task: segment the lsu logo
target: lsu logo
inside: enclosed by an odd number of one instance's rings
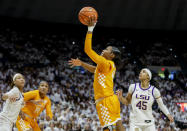
[[[142,95],[140,95],[136,94],[136,97],[137,99],[148,100],[150,99],[150,96]]]

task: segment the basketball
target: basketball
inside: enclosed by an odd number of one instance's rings
[[[90,18],[95,16],[96,20],[95,18],[96,22],[98,18],[98,13],[97,12],[94,8],[90,7],[85,7],[81,9],[78,15],[79,20],[82,24],[87,25],[88,25],[89,20]]]

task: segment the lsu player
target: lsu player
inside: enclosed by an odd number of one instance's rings
[[[3,95],[2,98],[4,100],[6,100],[6,102],[3,108],[3,110],[0,114],[0,131],[12,131],[13,125],[16,121],[22,106],[24,101],[23,102],[23,98],[22,93],[25,82],[25,80],[22,74],[18,73],[13,76],[13,78],[12,89],[8,92]]]
[[[154,120],[152,113],[152,106],[155,99],[163,113],[167,116],[171,123],[174,121],[168,110],[164,104],[163,103],[160,92],[159,91],[157,88],[149,84],[152,77],[151,71],[148,69],[146,68],[142,69],[139,75],[140,83],[131,84],[126,98],[125,99],[122,95],[122,91],[118,90],[117,93],[119,99],[123,104],[127,105],[131,103],[132,109],[130,113],[130,131],[156,131],[155,127]]]
[[[40,131],[40,129],[37,123],[37,118],[44,109],[46,109],[46,120],[48,121],[52,119],[53,115],[51,109],[51,102],[49,98],[46,95],[48,91],[49,86],[47,82],[45,81],[41,81],[39,85],[39,86],[38,90],[30,91],[26,93],[24,93],[24,99],[25,103],[24,107],[21,110],[21,112],[16,122],[16,125],[19,131]]]
[[[123,131],[125,130],[122,124],[121,118],[120,115],[120,103],[116,94],[114,93],[113,88],[113,81],[116,70],[117,64],[119,64],[120,57],[121,53],[118,48],[112,46],[108,46],[107,48],[102,51],[101,55],[99,55],[94,51],[92,49],[92,32],[95,26],[95,18],[90,18],[90,20],[88,24],[88,31],[86,35],[84,50],[85,52],[92,60],[94,62],[98,65],[97,66],[93,66],[83,62],[78,59],[72,59],[68,62],[72,67],[75,66],[81,66],[91,72],[94,73],[94,81],[93,85],[94,89],[94,94],[97,112],[99,117],[100,123],[104,131]]]

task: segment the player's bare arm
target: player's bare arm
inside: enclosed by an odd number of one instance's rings
[[[72,68],[76,66],[81,66],[85,69],[92,73],[94,73],[96,68],[96,66],[91,65],[85,62],[84,62],[77,58],[78,59],[72,59],[68,61],[68,62],[71,67]]]
[[[122,94],[122,90],[118,90],[117,92],[116,90],[116,93],[118,97],[118,98],[120,101],[122,103],[126,105],[129,105],[131,103],[132,95],[133,94],[128,93],[126,97],[123,97]]]
[[[5,100],[9,99],[11,102],[15,102],[17,98],[16,96],[5,94],[3,94],[2,99]]]

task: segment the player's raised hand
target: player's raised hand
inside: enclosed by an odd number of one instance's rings
[[[75,59],[71,58],[72,59],[68,61],[68,63],[70,66],[72,68],[76,66],[81,66],[82,63],[81,60],[77,59],[79,58]]]
[[[89,32],[93,32],[94,29],[97,22],[96,18],[93,14],[93,16],[89,16],[89,19],[87,24],[88,26],[88,30]]]
[[[95,16],[93,15],[94,16],[89,16],[88,26],[95,26],[97,22],[97,20]]]
[[[174,121],[173,117],[169,114],[168,116],[167,116],[170,121],[170,123],[173,123]]]

